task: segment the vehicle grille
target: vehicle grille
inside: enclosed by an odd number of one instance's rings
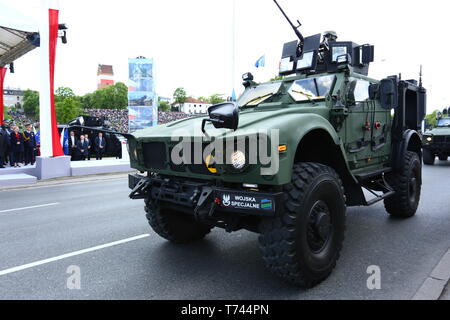
[[[197,174],[206,175],[213,175],[207,168],[203,160],[201,164],[194,164],[195,160],[194,162],[195,156],[194,157],[195,150],[195,146],[193,142],[191,145],[191,160],[190,164],[175,165],[172,161],[171,159],[170,162],[170,169],[176,172],[186,172],[186,170],[188,170],[193,173]],[[206,148],[207,144],[202,145],[202,151]]]
[[[162,142],[152,142],[148,143],[143,143],[143,152],[145,167],[151,169],[165,169],[167,162],[166,145]]]
[[[433,142],[436,143],[450,143],[450,136],[434,136],[433,138]]]

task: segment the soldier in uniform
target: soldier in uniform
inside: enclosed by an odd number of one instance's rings
[[[23,136],[20,134],[18,126],[14,125],[15,126],[12,126],[13,130],[10,135],[11,148],[12,152],[12,158],[10,162],[11,166],[16,167],[20,167],[20,163],[23,156],[24,150]]]
[[[6,161],[7,148],[8,146],[7,142],[9,138],[9,136],[7,132],[4,124],[3,123],[0,129],[0,169],[3,169]]]
[[[25,165],[30,165],[28,164],[34,165],[35,161],[35,154],[37,146],[36,141],[35,133],[32,130],[32,125],[28,123],[25,127],[26,129],[24,133],[23,132],[24,144],[24,151]]]

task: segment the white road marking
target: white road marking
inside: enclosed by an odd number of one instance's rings
[[[19,208],[3,210],[0,211],[0,213],[4,213],[18,211],[26,210],[31,209],[47,207],[59,205],[61,203],[51,203],[47,204],[33,206],[20,208]]]
[[[150,236],[150,234],[144,234],[139,236],[138,236],[118,241],[98,246],[78,251],[47,259],[38,261],[20,266],[0,271],[0,276],[2,276],[24,270],[39,266],[57,261],[84,254],[115,246],[146,238]]]

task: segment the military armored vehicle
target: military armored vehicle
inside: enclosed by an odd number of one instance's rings
[[[426,106],[426,91],[421,81],[403,80],[398,76],[389,76],[379,81],[368,77],[369,66],[374,60],[374,46],[360,45],[350,41],[337,41],[337,34],[332,32],[305,37],[280,8],[299,38],[284,45],[280,67],[281,80],[257,84],[250,72],[243,76],[245,91],[236,102],[231,101],[210,107],[208,116],[182,120],[136,132],[128,137],[131,166],[141,173],[129,175],[130,198],[145,200],[145,210],[150,225],[157,234],[174,243],[183,244],[202,239],[216,226],[231,232],[243,229],[258,233],[261,252],[267,268],[280,277],[297,286],[311,288],[328,277],[337,263],[344,240],[347,207],[369,206],[383,200],[387,212],[395,218],[408,218],[415,215],[420,200],[422,180],[422,142],[418,131],[424,118]],[[269,160],[261,156],[266,150]]]
[[[423,136],[423,160],[424,164],[429,165],[434,165],[437,156],[440,161],[447,161],[450,154],[450,109],[444,109],[443,113],[439,112],[437,116],[437,122],[435,127],[431,129],[426,131]]]

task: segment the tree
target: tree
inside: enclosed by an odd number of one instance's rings
[[[10,117],[9,112],[11,108],[7,106],[5,106],[4,109],[4,118],[2,119],[7,120],[11,120],[11,115]]]
[[[39,93],[36,91],[30,90],[26,90],[25,92],[24,90],[23,107],[26,115],[29,116],[35,116],[39,115]]]
[[[162,112],[169,112],[171,108],[170,104],[167,101],[159,99],[159,103],[158,110]]]
[[[97,90],[94,93],[85,95],[81,100],[82,104],[87,108],[106,109],[124,109],[128,107],[128,87],[123,83],[119,82],[114,85],[109,86],[103,89]]]
[[[274,77],[269,81],[278,81],[283,79],[284,77],[279,75]]]
[[[198,100],[204,102],[208,102],[209,104],[209,98],[202,96],[198,97]]]
[[[425,116],[425,118],[427,125],[431,127],[435,127],[437,122],[437,114],[439,111],[440,110],[435,110],[434,112]]]
[[[83,108],[85,108],[89,109],[94,108],[94,95],[93,93],[89,93],[80,98],[80,102],[81,102]]]
[[[179,108],[186,102],[187,98],[187,94],[184,88],[177,88],[174,93],[173,96],[175,103],[178,107]]]
[[[56,102],[55,107],[56,111],[56,115],[58,123],[67,123],[72,120],[76,119],[77,117],[81,115],[82,111],[81,103],[74,97],[68,97],[60,101]]]
[[[67,98],[71,97],[75,97],[75,95],[72,89],[67,87],[59,87],[55,92],[55,101],[61,101]]]
[[[214,94],[210,96],[208,100],[209,100],[210,103],[214,105],[217,104],[221,103],[225,101],[225,99],[224,99],[222,94]]]
[[[108,87],[104,89],[107,97],[112,98],[111,101],[110,108],[115,109],[124,109],[128,107],[128,88],[124,83],[120,82],[119,82],[114,85]]]

